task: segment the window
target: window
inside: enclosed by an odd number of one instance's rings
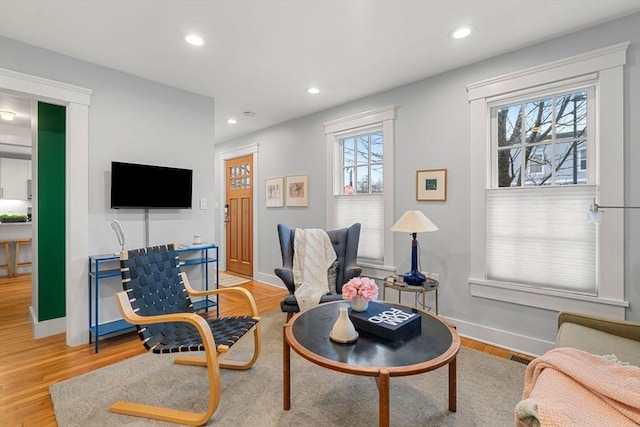
[[[469,85],[471,139],[470,191],[471,211],[470,264],[470,294],[475,296],[554,310],[575,310],[624,318],[624,308],[629,304],[624,299],[623,216],[611,211],[606,221],[598,226],[586,222],[586,212],[592,200],[606,194],[607,203],[621,205],[623,201],[624,71],[628,43],[617,45]]]
[[[545,155],[539,154],[533,154],[529,155],[529,161],[527,167],[527,171],[529,175],[540,175],[547,172],[548,168],[544,167],[549,163]],[[501,152],[498,153],[498,157],[500,160],[503,156],[500,156]],[[529,176],[528,181],[534,181]],[[509,183],[515,183],[512,179]]]
[[[360,222],[362,226],[358,254],[360,261],[380,265],[384,263],[384,199],[383,195],[384,181],[384,137],[382,129],[366,132],[344,137],[338,137],[338,142],[340,155],[337,161],[336,170],[342,170],[338,177],[338,190],[334,196],[335,207],[334,212],[334,226],[338,228],[347,227],[355,222]]]
[[[529,99],[492,108],[495,123],[493,135],[493,143],[496,148],[494,160],[497,187],[534,186],[587,183],[586,158],[584,164],[579,163],[578,151],[586,152],[587,138],[592,133],[587,131],[587,99],[593,100],[593,95],[588,96],[585,89],[572,92],[547,96],[537,99]],[[590,88],[589,95],[594,92]]]
[[[384,139],[382,129],[377,131],[339,139],[340,149],[341,153],[342,183],[343,195],[364,194],[383,193],[384,173],[383,156]]]
[[[587,170],[587,158],[586,154],[587,154],[586,148],[582,148],[578,150],[578,169],[581,173],[582,172]]]
[[[384,172],[383,157],[384,138],[383,133],[381,129],[361,134],[337,138],[340,155],[337,160],[336,170],[341,172],[337,178],[339,183],[334,198],[335,207],[333,221],[336,228],[347,227],[356,222],[361,222],[361,231],[358,257],[361,262],[383,265],[384,261]]]
[[[593,87],[589,85],[588,89],[570,90],[537,97],[530,95],[519,101],[502,101],[490,106],[492,160],[490,185],[486,192],[487,280],[596,295],[596,227],[584,220],[584,209],[595,196],[595,186],[576,186],[587,183],[587,173],[578,169],[578,149],[585,150],[589,142],[590,112],[593,101]]]
[[[362,223],[358,253],[358,263],[366,269],[371,269],[366,273],[379,278],[386,276],[393,261],[392,244],[385,244],[391,241],[390,230],[392,218],[393,196],[392,192],[385,192],[385,187],[393,188],[393,155],[395,107],[386,107],[381,109],[364,113],[325,123],[325,130],[328,156],[333,167],[333,173],[328,176],[330,193],[327,200],[327,227],[332,228],[344,228],[356,222]]]

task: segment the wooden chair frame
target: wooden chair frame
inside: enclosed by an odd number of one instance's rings
[[[196,313],[175,313],[163,315],[147,316],[141,316],[136,313],[131,305],[127,290],[116,293],[117,304],[122,315],[127,322],[140,325],[156,323],[173,322],[184,322],[189,323],[197,329],[201,337],[205,350],[205,357],[183,356],[177,357],[174,363],[207,367],[209,382],[209,396],[208,407],[205,412],[198,413],[130,402],[118,401],[109,408],[110,412],[190,425],[202,425],[207,423],[217,408],[220,400],[220,383],[219,368],[241,370],[247,370],[254,365],[260,353],[261,345],[261,337],[259,323],[246,333],[235,345],[242,341],[252,332],[254,339],[254,350],[251,358],[247,361],[229,361],[225,363],[221,363],[225,356],[230,353],[227,345],[216,346],[212,332],[206,320]],[[185,273],[181,271],[184,286],[190,296],[204,296],[233,293],[242,295],[245,299],[255,320],[259,320],[257,307],[254,299],[250,292],[243,288],[236,287],[203,291],[198,291],[192,288]],[[120,256],[127,256],[125,251]]]

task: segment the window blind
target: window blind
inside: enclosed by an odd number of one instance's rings
[[[367,261],[374,263],[383,263],[384,251],[384,217],[383,213],[384,203],[382,192],[377,194],[351,195],[344,196],[342,195],[335,196],[334,203],[334,222],[335,228],[342,228],[347,227],[357,222],[361,223],[361,229],[358,252],[358,258]]]
[[[486,193],[487,219],[487,279],[497,281],[590,294],[597,294],[597,241],[596,226],[586,220],[586,212],[595,195],[596,187],[591,185],[563,186],[510,189],[489,189]]]

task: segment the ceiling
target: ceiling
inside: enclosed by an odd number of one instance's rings
[[[0,0],[0,35],[216,99],[215,141],[220,142],[298,117],[322,110],[609,20],[640,11],[640,0],[340,0],[163,0],[91,0]],[[450,38],[451,30],[460,25],[472,25],[473,33],[467,39],[457,40]],[[194,31],[204,39],[204,45],[196,47],[185,44],[183,35]],[[312,96],[305,91],[311,86],[318,86],[320,93]],[[237,125],[227,124],[229,118],[237,118]],[[253,118],[243,112],[254,112]]]

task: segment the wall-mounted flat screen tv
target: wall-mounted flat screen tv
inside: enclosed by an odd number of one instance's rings
[[[192,209],[192,170],[160,166],[127,163],[112,161],[111,174],[111,209],[118,209],[123,208],[138,209]]]

